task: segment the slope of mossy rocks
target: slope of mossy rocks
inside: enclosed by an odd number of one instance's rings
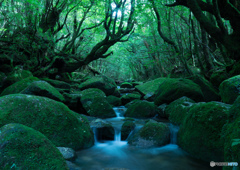
[[[136,126],[134,122],[132,121],[126,121],[122,124],[121,133],[121,140],[126,140],[131,132],[133,131]]]
[[[81,100],[82,105],[87,113],[88,114],[91,116],[102,118],[105,118],[116,117],[116,115],[112,107],[108,102],[106,98],[106,96],[103,91],[100,90],[95,88],[90,88],[81,92],[81,97],[80,102]]]
[[[149,118],[154,117],[157,113],[157,106],[152,102],[138,100],[138,101],[135,102],[128,107],[126,112],[125,113],[125,117],[140,118]]]
[[[235,101],[229,111],[228,123],[223,127],[222,136],[223,141],[224,139],[224,161],[227,162],[238,162],[239,165],[240,161],[240,95]],[[224,169],[228,170],[232,170],[232,168],[230,167],[224,167]]]
[[[129,93],[123,94],[121,98],[120,98],[123,105],[125,105],[130,102],[134,100],[139,99],[141,98],[141,94],[137,92],[132,92],[134,93]]]
[[[160,78],[150,81],[147,82],[140,85],[135,86],[136,90],[139,92],[144,96],[149,95],[147,96],[152,96],[148,98],[149,101],[153,101],[154,99],[154,95],[158,89],[159,85],[164,82],[166,78]]]
[[[210,81],[213,85],[214,87],[218,88],[223,81],[229,78],[229,77],[226,71],[224,70],[217,70],[215,71],[211,74]]]
[[[12,123],[4,126],[0,128],[0,165],[1,169],[26,169],[24,170],[31,169],[52,169],[67,170],[68,168],[66,163],[63,157],[59,151],[51,141],[45,136],[41,133],[31,128],[20,124]]]
[[[125,82],[121,84],[120,87],[121,88],[132,88],[134,86],[132,84],[128,82]]]
[[[86,118],[82,117],[82,119],[77,119],[73,111],[70,110],[67,106],[60,102],[55,101],[49,98],[22,94],[13,94],[11,95],[7,95],[0,98],[0,127],[6,124],[13,123],[19,123],[31,127],[36,130],[42,133],[57,146],[63,147],[62,146],[71,148],[76,150],[91,147],[94,143],[94,138],[93,133]]]
[[[28,87],[21,91],[21,94],[25,94],[34,95],[38,96],[47,97],[54,100],[63,102],[64,101],[64,97],[60,94],[58,90],[51,85],[45,81],[33,81]]]
[[[14,94],[19,93],[31,84],[32,82],[40,80],[36,77],[29,77],[27,78],[22,80],[15,83],[4,89],[2,93],[1,92],[0,96],[2,96],[10,94]]]
[[[204,101],[206,102],[213,101],[220,101],[221,99],[220,95],[219,95],[217,90],[216,90],[212,84],[203,77],[199,75],[194,75],[194,76],[187,78],[193,81],[195,83],[199,85],[202,91],[204,97]]]
[[[166,108],[165,112],[167,116],[172,123],[176,125],[181,125],[183,122],[188,112],[188,111],[195,102],[191,99],[184,96],[170,103]]]
[[[12,73],[7,74],[7,79],[6,77],[5,85],[8,86],[13,84],[24,79],[29,77],[33,77],[32,73],[31,72],[27,70],[23,70],[20,68],[15,68],[17,69],[13,69],[15,70],[11,72]]]
[[[169,78],[162,82],[157,91],[155,96],[156,96],[154,100],[155,105],[159,105],[158,106],[162,104],[167,103],[167,104],[173,102],[173,101],[182,97],[185,96],[194,100],[195,101],[200,102],[198,101],[203,101],[203,94],[199,85],[198,85],[192,81],[187,79],[177,78]]]
[[[235,99],[240,95],[240,75],[236,76],[235,76],[228,79],[222,82],[219,87],[221,97],[223,102],[226,103],[230,104],[234,103]]]
[[[128,142],[131,145],[139,147],[151,147],[162,146],[168,144],[170,140],[170,130],[168,126],[166,124],[158,122],[152,121],[150,121],[144,125],[139,131],[132,136],[130,138]]]
[[[106,96],[108,97],[106,98],[109,104],[111,104],[113,106],[121,106],[122,104],[121,99],[115,96],[111,95],[110,96]]]
[[[115,90],[117,87],[117,86],[114,81],[114,80],[108,77],[101,75],[103,76],[96,76],[89,79],[79,85],[79,89],[82,90],[84,90],[90,88],[97,88],[103,91],[107,96],[110,95],[114,94]]]
[[[224,125],[227,122],[228,112],[231,105],[223,103],[217,102],[209,102],[207,103],[197,103],[192,106],[189,110],[182,125],[180,127],[177,140],[178,145],[193,156],[199,159],[210,162],[211,161],[220,162],[224,162],[224,142],[221,138],[221,132]]]

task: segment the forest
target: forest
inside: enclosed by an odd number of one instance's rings
[[[177,167],[181,169],[226,169],[239,168],[240,156],[240,135],[239,131],[240,109],[240,0],[234,0],[0,0],[0,166],[4,169],[63,169],[134,169],[173,169]],[[225,165],[217,164],[226,161]]]

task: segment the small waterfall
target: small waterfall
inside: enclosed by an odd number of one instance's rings
[[[120,142],[121,140],[121,130],[120,130],[116,128],[114,128],[115,133],[114,138],[115,143],[116,142]]]
[[[170,133],[170,144],[177,144],[177,134],[179,130],[179,126],[174,125],[170,123],[169,125]]]
[[[121,118],[122,118],[126,110],[127,109],[123,106],[119,106],[121,107],[114,107],[113,110],[115,111],[116,117]]]

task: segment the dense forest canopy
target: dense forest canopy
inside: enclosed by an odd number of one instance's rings
[[[167,76],[171,73],[181,73],[186,76],[201,72],[206,78],[210,78],[211,73],[220,69],[233,68],[233,64],[238,63],[240,54],[240,4],[238,0],[166,0],[159,1],[153,0],[38,0],[1,0],[0,5],[0,44],[0,71],[7,73],[16,68],[29,70],[36,76],[41,77],[45,76],[54,77],[58,75],[63,76],[72,72],[87,70],[96,73],[104,74],[116,79],[122,79],[133,78],[139,80],[144,80],[159,77]]]

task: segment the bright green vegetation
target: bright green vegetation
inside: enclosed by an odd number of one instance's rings
[[[88,123],[85,118],[77,119],[72,111],[68,107],[61,103],[48,98],[35,96],[31,95],[17,94],[7,95],[0,98],[0,127],[6,124],[11,123],[19,123],[30,127],[44,134],[51,142],[57,146],[63,146],[72,148],[76,150],[80,149],[87,148],[93,145],[94,141],[93,134]]]
[[[65,161],[62,155],[52,142],[45,136],[41,133],[37,131],[32,128],[19,124],[12,123],[1,127],[0,130],[0,162],[1,169],[53,169],[66,170],[68,169]]]

